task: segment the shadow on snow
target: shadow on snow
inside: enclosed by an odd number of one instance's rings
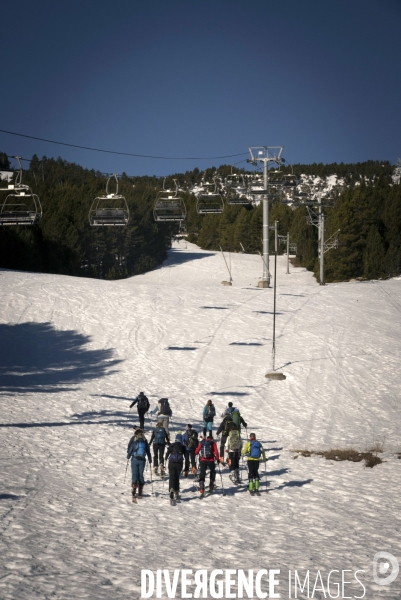
[[[183,346],[184,347],[177,346],[169,346],[165,349],[170,350],[178,350],[191,351],[199,349],[195,347]]]
[[[53,392],[67,391],[81,382],[107,376],[117,371],[112,369],[122,361],[116,359],[112,360],[113,349],[91,350],[85,347],[92,339],[88,336],[71,330],[67,331],[56,330],[51,323],[41,323],[27,322],[19,324],[0,324],[0,393],[11,393]]]
[[[168,257],[159,268],[170,267],[179,265],[188,262],[205,258],[212,256],[215,256],[215,253],[203,253],[189,252],[184,250],[176,249],[170,249],[168,253]]]
[[[244,346],[261,346],[265,345],[259,342],[232,342],[228,345],[233,346],[231,345]]]

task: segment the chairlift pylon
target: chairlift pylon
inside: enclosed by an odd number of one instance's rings
[[[0,201],[0,225],[30,226],[39,224],[42,216],[42,209],[39,198],[36,194],[34,194],[29,186],[22,184],[22,172],[21,157],[15,156],[14,158],[18,161],[19,169],[14,184],[8,184],[6,188],[0,188],[0,192],[9,192],[3,202]]]
[[[183,199],[178,194],[178,187],[175,179],[174,182],[176,187],[175,191],[168,189],[164,189],[165,179],[163,182],[163,190],[158,192],[154,206],[153,212],[155,221],[159,222],[176,221],[180,222],[186,219],[186,207]]]
[[[129,209],[125,197],[118,194],[118,177],[116,173],[113,176],[116,182],[116,193],[109,193],[109,184],[111,177],[108,178],[106,185],[106,191],[105,195],[100,196],[94,199],[89,212],[89,222],[91,226],[127,226],[129,219]]]

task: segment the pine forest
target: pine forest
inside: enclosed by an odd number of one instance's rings
[[[123,173],[119,179],[119,192],[127,200],[130,216],[127,227],[90,227],[88,213],[93,199],[105,192],[107,177],[103,174],[60,159],[38,158],[35,154],[23,174],[23,183],[30,186],[39,197],[44,213],[39,224],[32,227],[10,226],[0,228],[0,266],[4,268],[110,279],[119,279],[152,270],[162,263],[174,237],[184,235],[203,249],[235,252],[260,253],[262,249],[262,201],[232,206],[226,202],[222,214],[198,214],[196,190],[201,189],[202,183],[217,177],[222,181],[232,172],[230,166],[209,169],[203,173],[196,169],[165,178],[146,176],[131,177]],[[368,161],[355,164],[300,164],[284,167],[283,172],[296,174],[300,181],[320,181],[322,186],[334,175],[338,183],[335,202],[323,208],[327,238],[338,232],[338,246],[325,253],[325,282],[347,281],[354,278],[365,279],[387,278],[399,275],[401,271],[401,186],[399,177],[394,176],[395,168],[387,161]],[[298,264],[312,271],[319,281],[318,230],[311,225],[307,207],[275,199],[270,202],[270,226],[277,220],[280,237],[288,235]],[[155,221],[153,212],[156,195],[164,186],[172,186],[175,178],[186,207],[186,219],[181,223]],[[7,155],[0,152],[0,172],[12,171]],[[244,177],[253,178],[253,172],[238,169]],[[269,252],[274,252],[274,239],[271,235]],[[286,253],[286,244],[279,245],[279,253]],[[3,190],[0,203],[5,201]]]

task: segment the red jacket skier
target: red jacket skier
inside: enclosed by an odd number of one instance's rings
[[[194,453],[200,457],[200,464],[199,485],[201,498],[204,496],[205,480],[207,469],[210,468],[210,484],[209,489],[211,493],[215,488],[214,482],[216,475],[216,470],[215,461],[219,462],[219,452],[216,444],[213,439],[211,431],[207,438],[200,441]]]

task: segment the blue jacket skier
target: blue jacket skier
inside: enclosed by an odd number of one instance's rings
[[[163,476],[164,474],[164,453],[166,445],[170,443],[170,438],[165,429],[162,421],[158,421],[155,428],[154,428],[148,445],[153,445],[154,471],[156,475],[158,471],[159,461],[160,463],[160,475]]]
[[[213,420],[216,413],[215,408],[211,400],[209,399],[204,407],[203,412],[203,436],[206,437],[207,432],[211,433],[213,428]]]
[[[132,499],[134,503],[136,500],[136,493],[138,490],[138,499],[142,498],[142,492],[145,481],[144,480],[144,471],[147,457],[151,465],[152,461],[150,447],[141,428],[135,428],[135,432],[129,442],[127,450],[127,460],[131,459],[132,481]]]

